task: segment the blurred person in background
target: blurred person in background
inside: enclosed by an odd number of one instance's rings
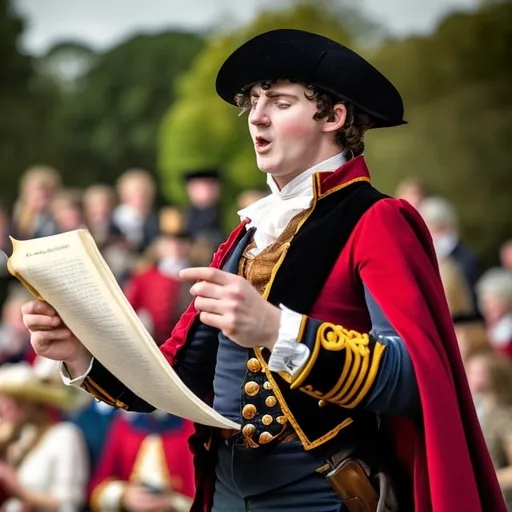
[[[100,460],[91,480],[90,488],[91,492],[90,504],[92,512],[111,512],[115,510],[123,510],[127,512],[188,512],[192,503],[191,499],[194,494],[194,482],[192,458],[187,441],[193,430],[191,423],[175,416],[159,411],[148,414],[121,411],[111,425],[104,446]]]
[[[147,248],[150,244],[159,234],[159,218],[154,206],[156,190],[155,180],[149,172],[143,169],[129,169],[121,174],[117,182],[117,191],[119,202],[113,212],[113,222],[123,234],[134,251],[140,253]]]
[[[122,237],[122,233],[113,221],[113,212],[117,202],[117,196],[114,188],[105,184],[95,184],[86,188],[83,195],[83,219],[86,226],[93,237],[100,251],[111,243],[118,240]]]
[[[203,170],[197,170],[186,173],[184,177],[189,204],[185,213],[186,220],[185,225],[185,231],[189,233],[192,239],[199,237],[205,237],[215,249],[224,239],[225,234],[221,226],[221,207],[220,203],[221,189],[221,184],[219,172],[217,170],[205,169]]]
[[[89,463],[89,471],[87,481],[89,481],[91,476],[97,465],[105,443],[106,436],[112,422],[120,410],[97,400],[84,392],[85,397],[81,397],[80,403],[72,411],[68,411],[63,415],[63,419],[76,426],[81,432],[86,446]]]
[[[508,510],[512,510],[512,363],[509,358],[487,351],[474,353],[468,360],[466,364],[468,379],[483,432],[497,475],[507,503]]]
[[[175,206],[166,205],[160,208],[159,213],[159,225],[161,234],[168,234],[172,235],[186,232],[185,227],[185,216],[182,210]]]
[[[55,194],[61,188],[61,177],[58,171],[48,166],[35,166],[28,169],[20,178],[19,195],[13,209],[12,222],[12,233],[15,238],[24,239],[51,235],[57,232],[55,222],[49,210],[50,204]]]
[[[248,207],[252,204],[268,195],[268,191],[260,189],[255,188],[249,189],[243,191],[238,194],[236,201],[237,205],[237,209],[240,210],[244,209]]]
[[[191,266],[208,266],[212,259],[212,256],[216,249],[216,247],[212,242],[210,237],[202,235],[197,235],[192,241],[190,251],[190,256]]]
[[[460,313],[453,315],[453,319],[458,345],[464,365],[474,353],[493,350],[488,340],[484,320],[481,314],[477,312],[471,312],[469,313]]]
[[[117,202],[117,196],[115,188],[105,184],[95,184],[86,188],[83,195],[83,222],[91,234],[104,258],[119,284],[124,284],[129,275],[130,270],[136,259],[132,244],[128,240],[114,221],[113,215]]]
[[[462,270],[457,261],[450,257],[446,257],[439,260],[439,267],[441,279],[446,297],[451,316],[469,313],[474,310],[474,299]]]
[[[24,360],[31,363],[35,360],[35,354],[30,343],[30,334],[23,323],[21,311],[21,306],[28,300],[30,300],[30,294],[20,283],[12,282],[9,287],[8,294],[1,311],[0,336],[0,364],[11,362],[13,363]]]
[[[448,257],[453,258],[460,266],[472,293],[474,294],[474,288],[479,275],[479,266],[476,254],[461,241],[458,231],[458,221],[456,212],[454,207],[447,199],[437,196],[432,196],[424,199],[419,206],[419,211],[428,227],[433,239],[435,249],[439,260]]]
[[[139,273],[134,273],[127,281],[124,286],[125,293],[130,303],[139,316],[147,317],[144,323],[159,345],[165,341],[174,326],[190,302],[189,286],[179,278],[179,272],[190,266],[190,240],[187,234],[181,233],[161,235],[155,239],[149,249],[148,263],[149,267]]]
[[[73,189],[62,189],[55,194],[50,204],[49,210],[54,220],[57,233],[63,233],[85,227],[84,224],[82,202],[82,191]]]
[[[395,197],[406,200],[408,202],[415,208],[418,209],[422,201],[428,196],[428,192],[426,186],[420,179],[416,178],[408,178],[403,180],[397,185],[395,193]]]
[[[500,258],[501,266],[507,270],[512,271],[512,240],[507,240],[500,248]]]
[[[28,510],[63,511],[75,512],[81,510],[86,502],[88,467],[87,453],[81,433],[73,424],[56,421],[60,411],[72,406],[74,397],[58,379],[53,361],[39,359],[33,367],[24,362],[0,366],[0,411],[1,425],[0,446],[0,485],[7,497],[0,509],[3,512],[24,512]]]
[[[484,317],[487,330],[488,338],[494,350],[504,353],[512,358],[512,271],[500,267],[496,267],[486,271],[481,277],[477,283],[476,289],[479,309]]]

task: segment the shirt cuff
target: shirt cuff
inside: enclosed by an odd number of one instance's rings
[[[70,386],[81,387],[84,381],[90,372],[95,358],[91,358],[90,363],[86,371],[83,375],[73,378],[72,379],[70,375],[64,362],[60,362],[59,366],[59,370],[62,380],[65,385]]]
[[[303,315],[295,312],[280,304],[281,317],[277,340],[275,344],[268,362],[268,367],[271,371],[276,372],[284,371],[293,377],[298,374],[306,363],[310,355],[310,351],[308,347],[298,341],[299,334]]]

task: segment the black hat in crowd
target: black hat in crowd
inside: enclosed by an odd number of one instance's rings
[[[285,79],[317,86],[353,104],[371,116],[375,123],[374,127],[389,127],[405,124],[402,98],[393,84],[368,62],[348,48],[324,36],[304,31],[292,29],[278,29],[261,34],[248,41],[232,53],[223,64],[217,76],[216,85],[217,93],[227,102],[235,105],[235,97],[246,85],[269,80]]]
[[[189,171],[183,175],[183,179],[187,183],[196,179],[205,179],[220,180],[220,175],[218,171],[214,169],[199,169],[197,170]]]
[[[452,320],[455,325],[464,325],[476,323],[484,323],[484,318],[479,311],[472,311],[474,312],[456,314],[452,316]]]

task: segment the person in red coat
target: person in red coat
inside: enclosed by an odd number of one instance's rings
[[[192,512],[340,512],[367,511],[446,512],[505,512],[505,506],[475,412],[442,286],[432,240],[418,212],[408,202],[383,195],[371,185],[370,173],[364,157],[364,133],[369,129],[403,125],[403,102],[396,88],[373,66],[345,46],[317,34],[281,28],[255,36],[229,56],[217,74],[216,89],[221,98],[248,113],[248,124],[259,170],[265,172],[272,193],[240,212],[241,222],[215,254],[210,267],[186,269],[179,276],[191,282],[194,299],[160,350],[186,385],[216,411],[240,424],[240,430],[211,429],[197,425],[190,442],[195,454],[196,491]],[[55,319],[56,312],[46,303],[34,302],[24,305],[24,320],[36,351],[64,362],[62,374],[103,400],[131,410],[152,411],[152,407],[126,387],[82,346],[79,340]]]
[[[155,412],[151,414],[121,413],[113,422],[107,436],[102,455],[92,477],[90,485],[91,493],[90,504],[93,511],[106,511],[123,509],[129,512],[158,509],[163,512],[187,512],[191,504],[191,498],[194,494],[194,483],[192,457],[187,444],[188,438],[193,431],[192,423],[165,413]]]
[[[188,288],[179,277],[179,271],[189,266],[189,255],[190,243],[187,234],[181,233],[160,235],[153,244],[154,262],[150,267],[132,276],[125,285],[125,293],[131,305],[140,316],[159,345],[167,339],[168,335],[188,305],[190,298]]]

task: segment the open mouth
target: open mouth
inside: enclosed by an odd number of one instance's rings
[[[265,151],[265,150],[269,149],[270,145],[271,145],[271,141],[260,136],[255,137],[255,145],[256,151],[261,152]]]

